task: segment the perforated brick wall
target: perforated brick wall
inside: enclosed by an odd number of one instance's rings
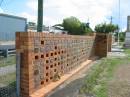
[[[78,67],[81,63],[85,61],[91,56],[97,55],[102,56],[100,57],[105,56],[106,52],[106,44],[107,41],[105,36],[99,35],[101,36],[96,36],[96,34],[92,36],[82,36],[62,35],[55,34],[35,33],[31,32],[25,33],[16,32],[16,50],[20,55],[20,60],[21,58],[20,65],[20,93],[22,97],[29,97],[29,95],[33,93],[37,90],[47,85],[53,81],[57,80],[58,77],[63,75],[68,72]],[[101,47],[101,46],[105,46],[105,47]],[[97,52],[99,53],[94,53]]]

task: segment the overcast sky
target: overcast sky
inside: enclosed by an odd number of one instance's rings
[[[109,23],[110,21],[110,17],[113,16],[113,22],[114,24],[118,24],[119,22],[119,9],[118,5],[119,3],[118,1],[120,0],[44,0],[44,24],[49,26],[52,25],[59,23],[62,23],[62,20],[67,17],[72,16],[74,16],[80,19],[80,21],[84,22],[88,22],[89,19],[90,25],[93,29],[95,25],[101,23],[105,22]],[[37,1],[39,0],[4,0],[0,9],[0,12],[11,14],[24,17],[28,19],[28,21],[31,21],[36,22],[37,18]],[[130,0],[121,0],[121,26],[123,30],[125,30],[127,25],[126,22],[128,14],[129,16],[130,14],[130,7],[129,9],[130,4]]]

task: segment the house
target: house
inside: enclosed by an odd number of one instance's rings
[[[15,32],[25,32],[27,27],[26,28],[27,19],[22,17],[15,16],[6,14],[0,13],[0,41],[14,41],[15,39]]]

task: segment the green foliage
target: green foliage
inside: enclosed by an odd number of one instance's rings
[[[80,32],[82,32],[82,34],[86,34],[94,32],[93,31],[89,26],[89,24],[86,24],[82,23],[80,27]]]
[[[67,33],[72,34],[76,34],[76,35],[80,34],[80,29],[81,23],[78,19],[74,17],[69,17],[71,18],[67,18],[63,20],[63,26],[65,30],[70,31]]]
[[[15,81],[16,79],[16,72],[12,72],[14,73],[10,73],[5,75],[0,76],[0,80],[1,78],[0,83],[5,85],[6,85],[6,86]]]
[[[125,40],[125,32],[120,32],[119,34],[119,38],[120,42],[124,42]],[[116,42],[118,39],[118,31],[117,33],[116,31],[115,36]]]
[[[4,58],[0,57],[0,67],[3,67],[11,65],[15,65],[16,63],[16,57],[14,56],[9,56],[8,58]]]
[[[109,24],[103,23],[104,24],[99,24],[95,26],[95,31],[98,33],[108,33],[113,32],[117,30],[118,30],[118,26],[113,24]]]
[[[68,31],[68,34],[75,35],[82,35],[86,34],[93,31],[92,30],[89,26],[88,26],[85,24],[80,22],[80,20],[75,17],[70,17],[65,19],[64,18],[62,26],[64,27],[64,30]]]

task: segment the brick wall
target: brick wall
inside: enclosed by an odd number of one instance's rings
[[[113,40],[113,38],[111,34],[109,34],[108,37],[108,52],[111,52]]]
[[[17,32],[16,35],[16,52],[20,54],[20,60],[21,58],[20,65],[20,95],[23,97],[28,97],[37,90],[47,85],[53,81],[57,80],[58,77],[63,75],[68,72],[78,67],[81,63],[85,61],[89,58],[95,55],[102,57],[105,57],[107,53],[107,42],[106,35],[100,35],[102,34],[97,35],[95,34],[91,36],[82,36],[62,35],[53,34],[37,33],[30,32],[26,33],[23,33]]]
[[[108,42],[109,38],[108,40],[108,34],[104,34],[98,33],[97,35],[96,33],[95,42],[95,55],[101,57],[106,57],[107,56],[108,48]]]

